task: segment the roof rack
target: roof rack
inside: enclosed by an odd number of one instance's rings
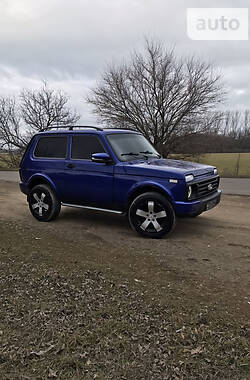
[[[63,126],[54,126],[48,127],[41,129],[40,128],[40,132],[44,132],[48,130],[54,129],[58,129],[62,128],[63,129],[68,128],[69,130],[73,130],[75,128],[77,129],[82,128],[89,129],[91,128],[99,131],[103,131],[103,128],[94,126],[83,126],[75,125],[65,126],[61,125]]]

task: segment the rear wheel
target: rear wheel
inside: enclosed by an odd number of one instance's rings
[[[133,229],[137,232],[143,236],[153,238],[159,238],[170,233],[174,229],[175,225],[175,213],[171,204],[165,197],[158,193],[154,192],[148,192],[138,196],[132,203],[131,203],[128,214],[130,224]]]
[[[59,215],[61,207],[61,203],[57,198],[53,190],[49,186],[44,184],[40,184],[32,188],[28,196],[28,201],[30,210],[32,215],[38,220],[43,222],[47,222],[55,218]]]

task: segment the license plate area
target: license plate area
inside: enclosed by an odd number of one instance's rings
[[[218,201],[218,199],[213,199],[215,200],[212,200],[208,202],[207,201],[206,209],[207,211],[213,208],[217,205]]]

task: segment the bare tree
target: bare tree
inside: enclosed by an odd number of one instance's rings
[[[11,166],[16,167],[20,158],[18,153],[23,151],[28,142],[28,137],[26,134],[21,132],[20,117],[17,108],[15,100],[10,98],[0,98],[0,149],[4,151],[8,152],[8,155],[0,155],[0,161],[4,162],[7,166]]]
[[[55,125],[73,125],[81,118],[76,112],[71,110],[67,105],[69,99],[67,95],[60,91],[49,87],[46,82],[39,90],[32,90],[24,89],[21,93],[20,97],[21,101],[20,108],[22,119],[32,130],[40,130],[40,129]]]
[[[214,120],[213,125],[207,132],[193,134],[184,138],[181,136],[175,146],[174,153],[196,156],[200,154],[217,152],[215,153],[228,153],[233,152],[237,153],[250,152],[250,112],[247,108],[246,110],[230,110],[218,112],[211,116]]]
[[[247,110],[241,111],[238,110],[234,111],[225,111],[221,120],[220,127],[217,135],[224,137],[224,147],[229,151],[241,152],[246,151],[250,151],[250,111],[246,109]]]
[[[178,137],[203,130],[209,126],[204,121],[204,116],[223,100],[223,91],[219,74],[214,73],[212,66],[192,58],[188,59],[177,59],[173,50],[168,51],[159,43],[146,41],[145,55],[136,52],[132,54],[130,62],[118,65],[109,66],[103,74],[100,81],[87,98],[87,102],[94,106],[94,112],[100,121],[114,127],[133,128],[141,132],[159,149],[166,143],[169,152]]]
[[[76,112],[71,110],[68,106],[69,97],[62,92],[51,88],[45,82],[39,90],[30,90],[24,89],[21,93],[19,98],[20,102],[16,103],[15,99],[0,97],[0,150],[8,151],[8,155],[0,155],[0,160],[9,166],[16,167],[20,158],[21,153],[23,152],[28,142],[33,134],[43,128],[56,125],[72,125],[76,123],[80,117]]]

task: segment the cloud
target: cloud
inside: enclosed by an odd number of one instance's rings
[[[83,114],[83,120],[93,121],[89,108],[84,104],[82,99],[95,82],[106,64],[111,61],[118,61],[127,56],[134,49],[141,49],[143,45],[145,36],[157,37],[170,47],[175,46],[178,55],[197,55],[202,59],[213,62],[225,75],[225,79],[230,90],[230,98],[227,105],[233,108],[247,105],[247,99],[249,92],[248,84],[250,55],[249,42],[207,42],[191,41],[188,37],[186,31],[186,7],[201,7],[200,0],[178,0],[171,2],[164,0],[24,0],[0,0],[0,71],[1,95],[16,93],[25,86],[32,87],[38,86],[41,79],[46,79],[52,84],[67,91],[72,97],[72,102]],[[233,0],[221,1],[203,0],[202,7],[231,7],[236,6]],[[248,1],[239,0],[236,7],[248,7]]]

